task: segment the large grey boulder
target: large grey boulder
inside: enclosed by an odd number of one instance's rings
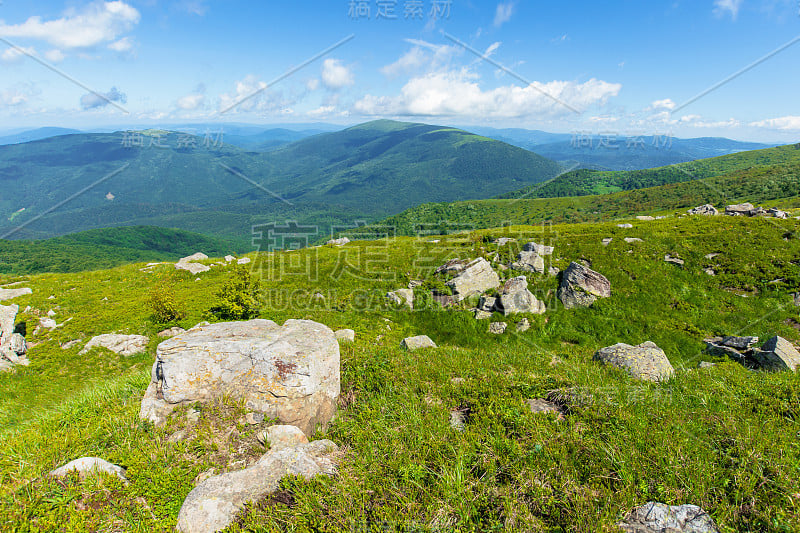
[[[652,381],[663,381],[669,379],[674,373],[674,369],[663,351],[655,344],[649,341],[637,346],[620,343],[600,350],[596,352],[593,359],[607,365],[613,366],[624,370],[637,379]]]
[[[709,514],[700,507],[693,505],[669,506],[663,503],[649,502],[644,505],[636,508],[616,525],[623,531],[627,533],[720,533],[716,524]]]
[[[500,283],[499,277],[488,262],[483,258],[478,258],[467,265],[459,275],[446,283],[453,291],[456,301],[461,301],[472,296],[479,295],[486,291],[499,287]]]
[[[125,469],[100,458],[94,457],[84,457],[72,461],[50,472],[50,476],[60,478],[66,477],[70,472],[74,471],[78,473],[80,478],[101,473],[111,474],[116,476],[123,480],[126,480]]]
[[[510,265],[512,269],[519,271],[523,271],[541,273],[545,273],[545,263],[543,258],[536,251],[523,251],[518,254],[517,260]]]
[[[10,300],[21,296],[26,295],[32,294],[32,289],[28,288],[16,288],[8,289],[0,288],[0,301]]]
[[[715,216],[719,214],[719,211],[711,204],[705,204],[705,205],[694,208],[688,211],[688,215],[694,215]]]
[[[757,210],[752,204],[748,203],[741,203],[743,204],[730,205],[726,206],[725,215],[730,216],[753,216],[757,214]]]
[[[504,285],[498,301],[498,305],[506,316],[518,313],[526,313],[541,314],[545,313],[546,309],[544,302],[539,301],[528,289],[528,285],[526,276],[520,276],[509,280]]]
[[[426,348],[435,348],[438,346],[429,337],[425,335],[410,337],[406,338],[401,342],[401,346],[409,351],[413,351]]]
[[[336,471],[336,445],[328,440],[321,440],[295,446],[279,447],[268,452],[254,465],[246,469],[227,473],[208,478],[197,485],[187,496],[178,514],[177,530],[183,533],[211,533],[221,531],[230,525],[246,503],[261,500],[277,489],[282,478],[288,475],[302,476],[307,479],[320,475],[334,475]]]
[[[103,334],[92,338],[84,347],[79,354],[85,354],[95,347],[102,347],[108,349],[117,354],[128,357],[145,351],[149,342],[149,338],[145,336],[139,335]]]
[[[782,219],[787,219],[789,218],[789,214],[776,208],[770,208],[766,210],[766,214],[772,217]]]
[[[298,427],[310,436],[318,426],[325,428],[335,413],[340,389],[340,357],[339,344],[332,330],[324,325],[309,320],[288,320],[281,326],[270,320],[257,319],[248,321],[219,323],[195,328],[159,344],[149,386],[142,402],[140,417],[159,425],[164,423],[168,414],[178,405],[208,401],[224,395],[244,400],[247,409]]]
[[[10,370],[15,365],[29,365],[29,361],[25,356],[27,352],[27,346],[24,337],[18,333],[15,333],[15,326],[16,316],[19,309],[18,305],[0,306],[0,371]]]
[[[772,371],[782,371],[787,370],[796,371],[800,365],[800,354],[796,348],[787,340],[781,337],[777,336],[767,341],[759,350],[753,350],[751,356],[752,361],[757,368]]]
[[[583,265],[573,262],[563,273],[558,292],[558,297],[567,309],[582,307],[590,307],[597,299],[611,297],[611,285],[607,278]]]
[[[6,306],[0,305],[0,346],[10,338],[14,331],[15,327],[15,322],[19,309],[17,304]]]
[[[208,259],[208,256],[199,252],[189,256],[182,258],[175,264],[175,268],[179,270],[186,270],[193,274],[196,274],[209,271],[211,267],[195,262]]]

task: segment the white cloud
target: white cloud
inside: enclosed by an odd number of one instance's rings
[[[729,13],[734,21],[737,17],[743,0],[714,0],[714,12],[719,18]]]
[[[132,50],[134,45],[133,40],[129,37],[125,37],[116,41],[115,41],[108,45],[109,49],[117,52],[122,53],[128,52]]]
[[[764,120],[750,123],[749,125],[755,127],[779,130],[800,130],[800,116],[786,116],[782,117]]]
[[[11,25],[0,23],[0,37],[13,38],[27,38],[45,41],[54,46],[64,49],[92,47],[117,40],[119,36],[131,30],[140,21],[140,14],[135,8],[120,0],[108,2],[97,2],[89,4],[86,8],[79,12],[73,9],[67,11],[62,18],[46,21],[38,16],[31,17],[21,24]]]
[[[30,47],[20,47],[25,53],[24,53],[16,48],[9,47],[4,50],[2,54],[0,54],[0,60],[4,63],[13,63],[22,61],[26,56],[26,53],[31,55],[35,55],[36,53],[35,49]]]
[[[44,53],[45,60],[46,59],[52,63],[59,63],[64,60],[66,56],[60,50],[56,49],[52,49]]]
[[[219,111],[236,112],[257,112],[263,114],[269,114],[280,113],[285,114],[293,112],[288,108],[296,102],[296,98],[287,99],[283,97],[281,93],[268,91],[268,84],[258,79],[253,75],[248,75],[243,79],[236,82],[234,92],[221,94],[219,98]]]
[[[197,109],[205,104],[205,95],[201,92],[196,92],[182,97],[177,100],[177,105],[180,109],[189,111]]]
[[[609,98],[618,95],[622,85],[592,79],[582,84],[564,81],[555,81],[547,83],[534,82],[532,86],[522,87],[511,85],[484,91],[479,86],[477,76],[466,69],[458,71],[436,72],[413,78],[401,89],[401,94],[393,97],[366,95],[354,105],[354,112],[366,115],[399,115],[467,117],[516,118],[531,116],[560,116],[571,112],[568,108],[556,102],[545,93],[576,108],[584,109],[590,106],[605,103]]]
[[[389,77],[396,77],[405,74],[411,74],[423,71],[427,72],[438,69],[448,64],[453,57],[461,53],[461,48],[456,46],[432,44],[423,40],[411,39],[405,40],[414,46],[395,62],[382,68],[380,72]],[[487,52],[493,52],[496,48],[492,49],[493,44]]]
[[[112,102],[117,102],[123,104],[127,102],[127,96],[115,87],[112,87],[109,92],[104,94],[100,93],[88,93],[82,96],[80,100],[80,103],[83,110],[88,110],[100,108],[107,106]]]
[[[497,5],[494,22],[494,26],[498,28],[503,24],[511,19],[515,8],[515,2],[507,2],[505,3],[501,3]]]
[[[667,99],[659,100],[653,102],[645,111],[668,110],[673,110],[678,105],[672,100],[668,98]]]
[[[354,79],[352,71],[338,60],[328,58],[323,63],[321,77],[323,84],[329,89],[334,90],[338,90],[347,86],[353,85]]]
[[[28,101],[31,95],[29,92],[19,88],[10,88],[0,92],[0,108],[5,107],[14,107],[23,105]]]
[[[311,92],[315,91],[319,88],[320,84],[320,83],[319,79],[315,78],[311,78],[313,79],[308,80],[306,84],[306,89]]]
[[[185,0],[179,4],[179,8],[188,13],[194,15],[200,16],[204,16],[208,10],[208,6],[206,2],[202,0]]]
[[[496,50],[500,47],[502,43],[500,42],[496,42],[494,43],[488,47],[484,53],[485,56],[490,57],[493,55]]]

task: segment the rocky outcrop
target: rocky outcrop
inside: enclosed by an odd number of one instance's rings
[[[699,507],[694,505],[669,506],[662,503],[651,502],[636,508],[627,515],[623,521],[619,522],[617,526],[626,533],[720,533],[716,524],[709,514]]]
[[[486,260],[482,258],[478,258],[467,265],[459,275],[446,283],[452,290],[456,301],[461,301],[472,296],[476,296],[481,294],[486,291],[497,288],[500,284],[500,280],[497,274]]]
[[[32,294],[32,289],[28,288],[14,288],[10,289],[6,288],[0,288],[0,301],[4,301],[13,299],[22,296]]]
[[[332,330],[321,324],[306,320],[288,320],[282,327],[269,320],[260,320],[220,323],[194,328],[159,345],[151,374],[151,381],[141,405],[140,417],[161,425],[175,406],[197,402],[206,402],[224,395],[243,400],[247,409],[298,427],[310,436],[318,426],[325,428],[335,413],[337,400],[340,393],[340,358],[339,345]]]
[[[275,448],[263,455],[256,464],[248,468],[211,477],[201,482],[188,494],[178,514],[177,530],[183,533],[211,533],[220,531],[232,524],[236,516],[248,502],[258,502],[277,489],[282,478],[288,475],[301,476],[309,480],[318,475],[333,475],[336,471],[336,458],[337,446],[329,440],[320,440],[309,443]]]
[[[663,381],[669,379],[674,373],[674,369],[663,351],[655,344],[649,341],[637,346],[620,343],[600,350],[596,352],[593,359],[607,365],[613,366],[624,370],[637,379],[652,381]]]
[[[582,307],[590,307],[597,299],[611,297],[611,285],[607,278],[583,265],[573,262],[562,275],[562,279],[558,291],[558,297],[567,309]]]
[[[800,354],[790,342],[781,337],[774,337],[767,341],[761,348],[756,348],[759,337],[736,337],[730,336],[706,339],[706,351],[711,355],[719,357],[727,357],[753,370],[779,371],[791,370],[796,371],[800,366]]]
[[[523,247],[523,251],[528,252],[534,252],[540,256],[547,256],[552,255],[554,251],[554,247],[542,245],[535,242],[527,242]]]
[[[84,478],[88,476],[103,473],[114,475],[127,482],[125,469],[117,465],[108,462],[100,458],[94,457],[84,457],[72,461],[61,467],[54,470],[48,474],[53,477],[63,478],[73,471],[78,473],[80,478]]]
[[[103,334],[92,338],[84,347],[79,354],[85,354],[95,347],[100,347],[108,349],[117,354],[128,357],[145,351],[149,342],[149,337],[137,335]]]
[[[429,348],[436,348],[437,346],[428,336],[423,335],[419,336],[405,338],[401,343],[401,346],[409,351],[415,351],[420,349]]]
[[[517,255],[517,260],[510,265],[510,268],[519,271],[523,271],[541,273],[545,273],[545,263],[543,258],[536,251],[522,251]]]
[[[190,256],[182,258],[174,265],[177,270],[186,270],[193,274],[196,274],[209,271],[211,267],[195,262],[208,259],[206,255],[198,252]]]
[[[327,245],[335,246],[339,246],[340,247],[345,245],[351,242],[351,240],[347,237],[343,237],[336,239],[332,239],[326,242]]]
[[[401,306],[404,305],[412,309],[414,308],[414,289],[397,289],[397,290],[387,293],[387,298],[392,304]]]
[[[711,204],[704,204],[706,205],[696,207],[688,211],[688,215],[694,215],[715,216],[719,214],[719,211]]]
[[[726,206],[725,215],[730,216],[754,216],[756,213],[756,208],[752,204],[748,203],[741,204],[731,205]]]
[[[539,301],[528,289],[527,277],[521,276],[509,280],[504,285],[498,300],[498,307],[506,316],[518,313],[526,313],[541,314],[545,313],[546,309],[544,302]]]
[[[15,332],[15,323],[17,314],[20,306],[16,305],[4,306],[0,305],[0,371],[8,370],[17,365],[28,366],[29,362],[26,356],[27,352],[27,345],[24,337],[20,334]]]

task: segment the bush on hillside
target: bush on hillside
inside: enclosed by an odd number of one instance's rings
[[[216,295],[214,305],[204,313],[208,319],[225,320],[247,320],[258,315],[261,305],[261,295],[262,291],[260,282],[254,278],[246,267],[237,265],[224,285]]]
[[[178,305],[173,285],[168,282],[158,284],[150,291],[149,302],[152,312],[153,321],[157,324],[161,325],[173,323],[186,317],[186,312]]]

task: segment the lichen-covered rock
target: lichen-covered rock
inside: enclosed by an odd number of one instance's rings
[[[269,445],[271,450],[306,444],[309,442],[305,434],[297,427],[289,425],[276,425],[268,427],[264,432],[263,442]]]
[[[488,261],[483,258],[478,258],[468,264],[458,276],[446,283],[451,288],[456,301],[461,301],[472,296],[479,295],[486,291],[497,288],[500,284],[500,280],[497,274],[492,268]]]
[[[689,216],[690,215],[716,216],[720,212],[711,204],[704,204],[706,205],[696,207],[688,211]]]
[[[128,357],[145,351],[149,342],[149,337],[137,335],[103,334],[92,338],[84,347],[79,354],[85,354],[95,347],[101,347],[106,348],[122,356]]]
[[[541,273],[545,273],[545,263],[543,258],[536,251],[523,251],[518,254],[517,260],[511,264],[511,268],[518,271],[523,271]]]
[[[582,307],[590,307],[597,299],[611,297],[611,285],[607,278],[583,265],[573,262],[562,275],[562,279],[558,291],[558,297],[567,309]]]
[[[325,428],[335,413],[337,400],[340,393],[340,359],[339,344],[329,327],[307,320],[288,320],[282,327],[269,320],[260,320],[220,323],[194,328],[159,345],[151,374],[151,382],[142,402],[140,417],[161,425],[170,411],[178,405],[199,402],[207,402],[224,395],[244,400],[247,409],[298,427],[310,436],[318,426]]]
[[[508,326],[508,324],[504,322],[494,322],[489,325],[489,333],[493,334],[498,335],[504,334]]]
[[[800,354],[796,348],[787,340],[781,337],[777,336],[767,341],[759,350],[753,350],[750,356],[756,368],[771,371],[783,371],[787,370],[796,371],[800,365]]]
[[[508,280],[504,285],[498,301],[498,306],[506,316],[518,313],[524,313],[543,314],[546,310],[545,304],[537,299],[528,289],[527,279],[524,275]]]
[[[396,305],[404,305],[412,309],[413,309],[414,305],[414,289],[397,289],[397,290],[387,293],[387,299],[392,303]]]
[[[674,369],[664,352],[655,344],[649,341],[637,346],[621,343],[601,349],[595,353],[594,359],[604,364],[613,366],[624,370],[637,379],[652,381],[663,381],[669,379],[674,373]]]
[[[528,242],[523,247],[523,251],[530,252],[534,252],[541,256],[552,255],[554,251],[554,247],[538,244],[535,242]]]
[[[720,533],[715,521],[700,507],[693,505],[669,506],[663,503],[649,502],[644,505],[636,508],[626,516],[624,520],[616,525],[626,533]]]
[[[318,440],[310,443],[278,448],[269,451],[254,465],[248,468],[211,477],[201,482],[188,494],[178,514],[177,530],[183,533],[212,533],[220,531],[229,526],[246,503],[261,500],[277,489],[282,478],[288,475],[302,476],[308,480],[318,475],[333,475],[336,471],[336,444],[327,440]]]

